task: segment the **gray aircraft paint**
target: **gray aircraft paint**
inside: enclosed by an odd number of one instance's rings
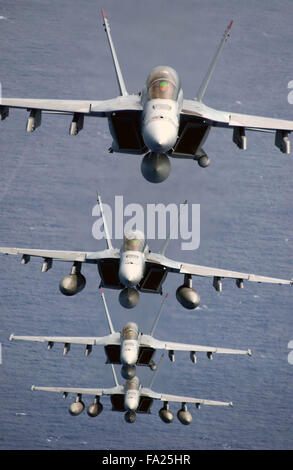
[[[58,353],[39,351],[38,345],[12,345],[8,340],[11,330],[28,334],[38,326],[39,333],[96,334],[103,334],[105,325],[98,321],[102,312],[97,308],[96,279],[89,273],[87,296],[67,299],[56,292],[56,278],[62,276],[62,264],[48,273],[46,284],[40,276],[40,267],[36,262],[31,278],[15,259],[1,257],[1,338],[3,353],[0,394],[5,407],[1,409],[1,448],[95,449],[107,447],[125,449],[125,429],[132,448],[165,449],[214,448],[288,449],[292,447],[292,365],[288,364],[288,343],[292,338],[292,290],[251,284],[243,292],[235,289],[224,289],[221,297],[204,282],[199,280],[203,306],[196,315],[179,311],[174,296],[168,309],[168,334],[179,341],[228,344],[233,336],[233,347],[249,343],[255,354],[250,360],[239,363],[238,358],[217,358],[222,364],[199,362],[196,374],[196,387],[201,396],[220,397],[230,387],[229,398],[233,396],[234,409],[230,411],[206,407],[194,415],[193,426],[184,427],[174,422],[172,433],[156,416],[156,404],[152,416],[142,418],[143,434],[121,422],[121,416],[104,412],[93,421],[83,416],[73,422],[67,411],[67,404],[50,394],[32,394],[29,386],[42,376],[48,382],[80,385],[76,376],[81,373],[87,386],[97,387],[97,359],[83,357],[83,350],[69,355],[63,363]],[[158,196],[166,205],[173,197],[176,184],[176,203],[186,200],[202,204],[202,244],[191,262],[221,265],[224,250],[228,266],[241,265],[249,272],[257,265],[269,273],[272,267],[279,267],[278,274],[285,275],[292,270],[292,207],[291,160],[282,157],[275,151],[271,137],[251,133],[247,152],[243,153],[234,146],[229,132],[218,130],[209,136],[207,151],[214,159],[209,169],[201,171],[188,162],[172,161],[172,172],[166,183],[150,193],[148,183],[140,180],[139,186],[125,186],[125,181],[138,181],[139,163],[131,156],[123,155],[123,163],[107,155],[106,148],[111,144],[105,124],[89,121],[77,140],[67,136],[68,118],[60,116],[54,127],[45,118],[36,139],[25,135],[23,116],[2,122],[1,133],[1,244],[10,244],[12,232],[16,245],[37,246],[41,238],[48,248],[69,245],[73,239],[80,250],[85,245],[95,251],[96,243],[90,232],[92,204],[98,178],[104,200],[111,200],[114,186],[118,194],[125,194],[125,202],[157,202]],[[188,8],[165,2],[159,4],[166,14],[166,27],[157,15],[157,1],[143,4],[126,1],[117,20],[117,2],[107,1],[107,12],[119,43],[119,57],[128,88],[136,91],[160,54],[160,62],[172,64],[180,72],[186,96],[194,96],[225,25],[234,17],[233,33],[206,93],[205,103],[220,109],[227,102],[234,111],[272,115],[276,107],[283,116],[292,117],[292,106],[287,101],[287,83],[292,79],[290,46],[292,2],[246,5],[240,2],[216,2],[188,4]],[[75,2],[48,2],[44,0],[34,5],[34,10],[17,2],[6,4],[4,15],[21,26],[21,35],[6,21],[1,22],[2,65],[1,78],[6,96],[45,96],[56,98],[57,91],[66,90],[67,98],[87,96],[116,95],[117,87],[102,28],[98,26],[99,6]],[[183,376],[179,388],[172,364],[166,363],[156,379],[156,389],[162,390],[165,383],[177,393],[191,394],[194,388],[189,376],[194,373],[194,365],[177,355],[176,364]],[[146,330],[150,329],[153,319],[145,315],[146,308],[156,308],[157,299],[143,299],[136,312],[136,322]],[[123,309],[117,309],[113,320],[118,328],[125,320]],[[169,276],[167,283],[168,292],[174,292],[178,283],[177,276]],[[169,253],[178,260],[181,254],[176,242],[170,242]],[[109,300],[111,311],[115,311],[117,299],[115,291]],[[105,386],[112,386],[110,371],[105,367]],[[148,381],[151,372],[146,370],[142,377],[143,384]],[[72,30],[81,37],[72,42]],[[168,27],[176,20],[176,33]],[[138,46],[144,61],[138,62]],[[150,21],[154,32],[149,34]]]

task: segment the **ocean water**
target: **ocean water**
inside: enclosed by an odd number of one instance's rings
[[[234,408],[202,406],[200,410],[192,408],[193,424],[183,427],[176,418],[169,426],[158,418],[159,403],[154,403],[151,415],[138,415],[135,425],[126,424],[122,413],[112,413],[109,398],[103,398],[104,412],[94,420],[85,414],[72,418],[67,411],[70,402],[53,393],[31,392],[31,385],[56,386],[112,387],[113,379],[102,349],[96,348],[87,359],[81,346],[72,346],[70,353],[63,358],[61,344],[48,351],[44,345],[9,341],[10,334],[103,335],[109,331],[98,290],[99,276],[94,266],[84,266],[87,285],[83,292],[72,298],[63,297],[58,290],[59,280],[71,269],[64,263],[56,263],[48,273],[41,273],[41,261],[33,260],[26,266],[19,265],[20,258],[1,256],[0,261],[0,334],[2,363],[0,367],[0,449],[292,449],[293,399],[293,367],[288,361],[288,342],[293,339],[292,292],[291,287],[247,283],[242,291],[230,280],[223,281],[223,293],[216,293],[209,279],[193,279],[201,297],[201,307],[192,312],[183,309],[176,301],[175,292],[183,277],[170,274],[163,286],[169,297],[156,331],[156,338],[182,342],[236,348],[252,348],[253,356],[215,356],[213,362],[198,354],[198,364],[191,363],[188,354],[177,353],[175,364],[164,358],[153,386],[154,391],[234,402]],[[44,115],[41,127],[31,134],[25,132],[26,112],[14,110],[0,126],[0,246],[77,250],[99,250],[105,247],[104,241],[93,239],[92,228],[95,219],[92,215],[98,187],[104,202],[114,206],[115,195],[122,195],[125,203],[179,203],[185,200],[201,206],[201,244],[196,251],[181,251],[180,240],[171,240],[167,253],[171,258],[187,262],[285,278],[292,278],[292,195],[292,155],[282,155],[275,146],[273,134],[247,132],[248,148],[244,153],[233,144],[231,130],[212,129],[204,148],[213,161],[208,169],[201,169],[195,162],[172,160],[171,176],[161,185],[150,185],[140,174],[141,156],[107,154],[111,139],[105,119],[86,118],[84,129],[76,138],[68,136],[70,117]],[[234,19],[231,35],[205,96],[205,103],[212,107],[235,112],[293,119],[293,107],[288,102],[288,83],[292,78],[292,4],[291,0],[248,2],[233,1],[161,0],[117,2],[113,1],[1,0],[0,5],[1,83],[4,97],[75,99],[104,99],[117,96],[118,89],[100,13],[102,6],[108,15],[127,89],[134,94],[141,89],[151,68],[159,64],[167,64],[178,70],[186,99],[194,97],[227,24]],[[119,330],[126,321],[135,320],[144,333],[149,331],[161,301],[161,296],[142,294],[138,306],[130,312],[119,306],[117,291],[105,292],[115,329]],[[138,373],[142,383],[147,385],[153,375],[149,369],[141,368]],[[151,249],[157,250],[163,242],[150,240]],[[83,397],[87,405],[91,398]]]

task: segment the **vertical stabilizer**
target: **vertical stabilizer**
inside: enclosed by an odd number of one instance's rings
[[[160,317],[161,313],[163,309],[163,307],[167,299],[168,295],[168,292],[164,297],[163,301],[162,302],[158,313],[156,317],[150,332],[150,336],[153,336],[154,332]]]
[[[162,248],[160,249],[159,253],[163,255],[165,255],[166,250],[170,241],[171,234],[173,226],[172,228],[171,226],[167,237]],[[186,204],[187,204],[187,200],[185,200],[183,204],[180,204],[179,215],[179,219],[180,221],[181,212]]]
[[[232,26],[233,22],[233,19],[229,24],[225,31],[222,39],[217,50],[208,70],[206,75],[201,85],[196,98],[198,101],[202,101],[202,99],[205,93],[216,66],[218,60],[225,44],[230,35],[230,30]]]
[[[113,364],[111,364],[112,371],[114,380],[116,386],[120,386],[119,385],[117,378],[116,372]]]
[[[151,389],[154,382],[154,381],[159,369],[159,366],[164,356],[164,353],[162,353],[162,354],[158,363],[157,362],[157,367],[153,375],[149,384],[149,387],[147,388]]]
[[[110,29],[109,21],[108,20],[103,9],[102,10],[102,15],[104,23],[105,31],[106,32],[113,60],[117,79],[120,93],[123,97],[128,95],[124,81],[121,71],[116,52],[111,36]]]
[[[109,327],[111,334],[115,333],[115,332],[111,319],[107,305],[104,294],[102,289],[100,289],[100,291],[104,306],[107,319]]]
[[[100,209],[103,222],[105,235],[106,239],[107,247],[109,249],[113,249],[112,243],[111,240],[109,233],[108,227],[106,222],[105,215],[103,210],[103,206],[101,198],[98,192],[97,193],[97,200]]]

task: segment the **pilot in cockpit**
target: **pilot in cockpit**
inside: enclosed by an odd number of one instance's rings
[[[147,85],[148,95],[149,99],[168,99],[175,100],[177,99],[180,86],[179,78],[175,70],[170,67],[164,66],[159,66],[152,70],[147,80]]]
[[[145,239],[143,233],[137,230],[136,231],[132,231],[126,234],[123,241],[123,251],[136,251],[143,252],[145,247]]]
[[[130,322],[123,327],[122,334],[122,338],[125,340],[137,340],[138,336],[137,324]]]

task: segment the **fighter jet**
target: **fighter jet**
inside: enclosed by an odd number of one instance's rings
[[[105,353],[107,357],[107,363],[116,364],[122,364],[121,374],[124,379],[129,379],[134,377],[136,373],[136,366],[148,366],[152,370],[156,370],[157,366],[152,359],[157,350],[167,350],[169,358],[172,362],[176,361],[174,351],[189,351],[192,362],[197,363],[196,352],[205,352],[208,358],[212,359],[214,353],[223,354],[228,354],[251,355],[251,349],[243,350],[212,347],[164,341],[159,340],[153,337],[154,332],[159,320],[162,310],[167,298],[168,294],[165,295],[158,313],[151,329],[150,334],[145,334],[139,331],[137,324],[133,322],[127,322],[123,327],[121,332],[115,332],[111,319],[103,291],[101,289],[101,294],[110,331],[110,334],[102,337],[78,337],[56,336],[17,336],[13,334],[10,336],[10,340],[16,340],[48,343],[48,349],[52,349],[54,343],[64,343],[63,355],[67,354],[70,349],[71,344],[79,344],[86,345],[85,353],[87,357],[92,352],[92,347],[97,345],[104,346]]]
[[[194,403],[197,409],[202,405],[233,406],[233,402],[227,402],[173,395],[158,393],[151,389],[156,374],[155,372],[148,387],[142,387],[137,376],[127,380],[124,385],[119,385],[113,364],[112,368],[115,384],[113,388],[97,388],[53,387],[31,386],[32,391],[42,391],[62,393],[65,399],[69,393],[76,394],[76,400],[69,406],[69,413],[74,416],[79,415],[84,410],[85,406],[82,400],[82,395],[94,395],[94,401],[87,409],[87,414],[91,417],[95,417],[99,415],[103,409],[103,405],[100,402],[100,397],[106,395],[110,396],[113,411],[125,412],[125,420],[129,423],[134,423],[136,419],[136,413],[150,413],[150,409],[154,400],[159,400],[165,403],[159,411],[159,415],[163,422],[171,423],[175,417],[169,408],[169,402],[182,402],[182,407],[177,413],[177,417],[181,423],[187,425],[192,422],[192,415],[187,409],[187,403]]]
[[[72,120],[69,131],[69,135],[75,135],[84,128],[84,117],[102,117],[107,118],[111,135],[114,140],[108,152],[144,155],[141,165],[142,174],[149,182],[156,183],[164,181],[170,173],[170,157],[197,161],[200,167],[207,167],[210,163],[210,159],[202,148],[212,127],[219,127],[233,130],[233,142],[241,149],[245,150],[247,146],[246,130],[269,132],[275,133],[275,145],[284,153],[290,153],[290,143],[288,135],[293,129],[293,121],[221,111],[207,106],[203,103],[203,98],[225,43],[230,35],[232,20],[227,27],[211,64],[195,98],[191,99],[184,99],[179,77],[173,68],[163,65],[153,68],[147,78],[145,87],[137,94],[129,94],[126,88],[111,35],[109,21],[102,9],[103,21],[113,60],[120,93],[118,97],[106,100],[68,100],[3,98],[0,102],[0,121],[8,117],[10,108],[26,109],[29,113],[26,128],[27,132],[32,132],[41,125],[43,113],[72,115]]]
[[[191,264],[173,260],[164,256],[170,239],[170,233],[159,254],[151,251],[142,232],[138,230],[133,230],[126,233],[121,248],[113,248],[100,195],[98,194],[97,198],[103,222],[107,249],[98,252],[50,250],[6,247],[0,247],[0,254],[13,255],[22,255],[21,264],[27,264],[32,257],[43,258],[42,273],[52,268],[53,260],[72,263],[71,273],[67,275],[60,281],[59,286],[61,293],[67,296],[72,296],[82,291],[86,284],[86,279],[81,272],[82,263],[97,265],[101,280],[100,287],[120,290],[119,301],[124,308],[134,308],[139,302],[139,292],[156,293],[162,294],[162,286],[168,273],[184,274],[184,283],[177,288],[176,293],[177,300],[184,308],[192,310],[198,307],[200,302],[200,295],[192,286],[192,276],[209,277],[213,279],[213,286],[218,292],[222,292],[222,278],[235,279],[238,288],[244,288],[244,279],[251,282],[293,285],[293,280],[282,279]]]

